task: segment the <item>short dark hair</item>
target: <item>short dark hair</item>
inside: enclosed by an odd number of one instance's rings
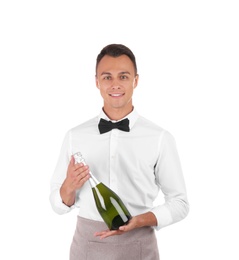
[[[102,58],[106,55],[108,55],[112,57],[118,57],[122,55],[126,55],[129,57],[133,64],[135,69],[135,74],[137,74],[137,68],[136,59],[133,53],[129,48],[124,45],[120,44],[110,44],[106,46],[105,46],[98,55],[96,61],[96,72],[97,70],[98,65]]]

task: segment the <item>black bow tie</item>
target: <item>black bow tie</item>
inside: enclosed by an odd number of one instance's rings
[[[116,128],[120,130],[128,132],[130,131],[129,124],[129,119],[127,119],[127,118],[118,122],[114,123],[110,121],[105,120],[101,118],[98,126],[100,133],[100,134],[105,133],[112,130],[112,129]]]

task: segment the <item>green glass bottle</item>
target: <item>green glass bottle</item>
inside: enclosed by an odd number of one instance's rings
[[[118,195],[103,183],[98,181],[92,173],[91,171],[89,180],[92,190],[96,206],[102,218],[110,230],[115,230],[119,229],[120,226],[127,224],[132,217],[130,213]],[[80,152],[74,154],[75,162],[77,163],[81,163],[86,164],[85,161]]]

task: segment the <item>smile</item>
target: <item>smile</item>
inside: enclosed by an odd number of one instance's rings
[[[109,94],[110,96],[115,97],[120,97],[124,95],[123,93],[119,94],[121,93],[116,93],[114,94]]]

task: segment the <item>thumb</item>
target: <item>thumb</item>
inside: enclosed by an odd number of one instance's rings
[[[73,166],[75,163],[75,159],[73,155],[71,157],[70,164]]]

